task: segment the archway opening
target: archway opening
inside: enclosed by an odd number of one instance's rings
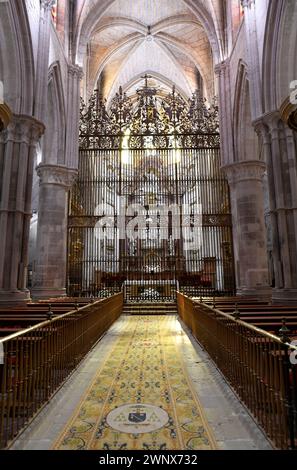
[[[176,290],[195,296],[204,295],[232,295],[234,291],[234,277],[231,216],[228,184],[220,168],[220,141],[217,106],[215,100],[209,107],[197,91],[188,102],[174,89],[168,95],[160,94],[156,87],[150,86],[149,77],[145,75],[143,86],[137,90],[137,99],[131,99],[120,89],[108,107],[98,91],[94,92],[88,106],[83,105],[81,111],[79,177],[71,196],[69,211],[68,277],[68,294],[74,296],[107,296],[124,288],[126,301],[175,301]]]

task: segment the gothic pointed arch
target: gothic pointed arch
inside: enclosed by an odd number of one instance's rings
[[[265,113],[278,110],[290,94],[290,83],[297,78],[297,64],[296,60],[297,52],[297,30],[296,26],[297,20],[297,3],[293,0],[278,0],[269,2],[264,44],[263,63],[263,89],[265,108]]]
[[[65,106],[62,80],[61,75],[61,71],[59,62],[55,62],[50,66],[48,76],[48,107],[46,129],[43,144],[43,162],[53,164],[65,165],[65,126],[66,128],[65,119]]]
[[[78,22],[75,34],[73,52],[73,59],[78,63],[82,63],[86,50],[87,44],[93,31],[107,9],[112,6],[115,0],[106,0],[97,4],[85,2],[81,7],[80,11],[77,11],[78,18]],[[207,8],[204,1],[181,0],[181,4],[185,5],[195,16],[202,24],[206,32],[213,51],[215,62],[219,62],[222,58],[224,54],[222,45],[220,43],[220,27],[216,19],[216,16],[211,2]]]
[[[250,99],[250,91],[247,64],[242,60],[240,60],[238,66],[237,78],[236,80],[233,113],[234,144],[235,154],[235,160],[239,161],[253,160],[258,159],[257,137],[252,124],[252,119]]]
[[[150,76],[158,82],[165,86],[166,87],[170,90],[175,86],[178,93],[182,96],[185,101],[188,99],[188,95],[186,94],[182,88],[177,85],[167,77],[161,74],[151,70],[145,70],[144,73],[140,73],[136,75],[123,86],[123,91],[127,92],[138,84],[143,80],[143,76],[147,75]],[[112,96],[116,93],[111,93],[111,98],[112,100]]]
[[[30,29],[25,2],[17,0],[12,0],[9,2],[0,2],[0,44],[6,44],[6,48],[0,47],[0,79],[3,83],[4,93],[4,99],[14,114],[32,115],[33,107],[34,73],[34,62]]]

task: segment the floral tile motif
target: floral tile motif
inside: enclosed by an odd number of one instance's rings
[[[127,317],[126,326],[116,343],[112,351],[100,369],[73,416],[54,446],[55,450],[210,450],[216,448],[215,441],[205,419],[197,397],[193,391],[188,375],[184,368],[175,336],[176,332],[172,318],[164,316],[140,316]]]

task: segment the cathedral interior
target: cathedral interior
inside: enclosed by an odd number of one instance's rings
[[[173,451],[228,450],[297,450],[297,26],[297,0],[0,0],[0,449],[19,450]]]

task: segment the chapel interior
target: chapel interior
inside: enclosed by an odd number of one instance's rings
[[[0,0],[0,449],[19,450],[175,451],[224,450],[297,450],[297,21],[297,0]]]

